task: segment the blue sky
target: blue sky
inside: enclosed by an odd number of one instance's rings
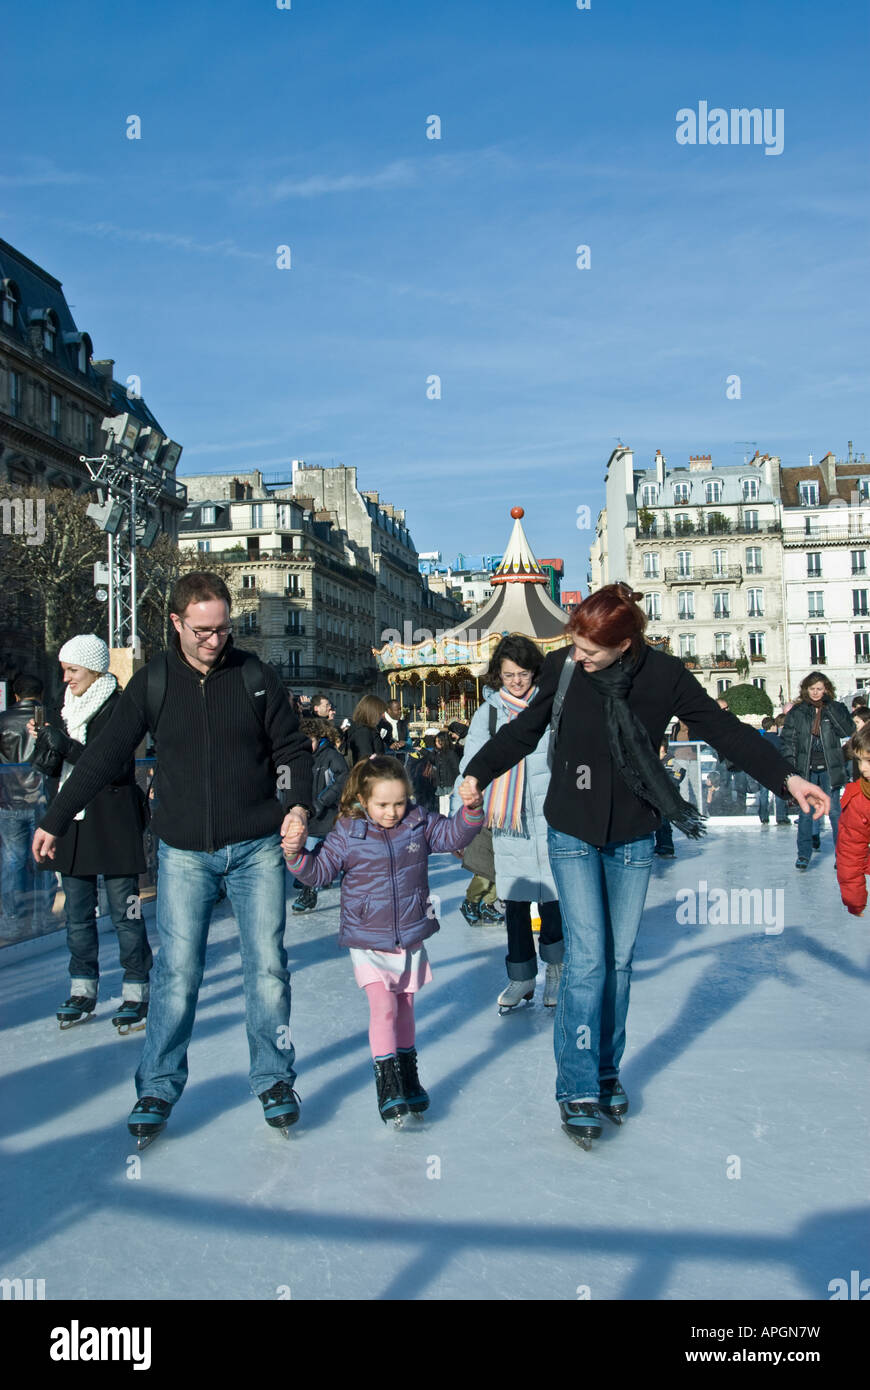
[[[659,446],[673,466],[700,452],[721,464],[741,462],[747,440],[795,465],[828,450],[870,450],[867,425],[868,7],[862,3],[593,0],[585,12],[573,0],[295,1],[284,11],[271,0],[91,3],[86,7],[47,2],[6,11],[0,164],[0,235],[61,279],[77,321],[123,380],[133,372],[162,426],[185,446],[181,472],[281,467],[292,458],[357,466],[360,485],[403,507],[417,548],[452,555],[504,549],[511,505],[522,503],[533,549],[566,559],[566,588],[584,585],[591,533],[576,529],[577,506],[601,507],[605,462],[619,438],[646,464]],[[676,112],[699,104],[784,110],[784,151],[770,157],[761,145],[677,145]],[[426,139],[428,116],[441,117],[441,140]],[[278,246],[291,246],[291,270],[276,268]],[[142,139],[126,138],[128,116],[141,117]],[[740,375],[741,399],[726,398],[726,378]],[[591,247],[590,269],[576,268],[577,245]],[[441,377],[441,400],[426,399],[429,376]]]

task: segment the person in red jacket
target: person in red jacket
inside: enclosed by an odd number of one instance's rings
[[[836,870],[843,903],[851,914],[862,917],[867,903],[866,875],[870,872],[870,724],[866,724],[852,737],[847,754],[856,760],[859,773],[858,779],[849,783],[842,796],[840,821],[837,844]]]

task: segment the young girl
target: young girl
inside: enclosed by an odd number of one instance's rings
[[[337,823],[314,852],[304,852],[304,831],[295,828],[281,841],[289,871],[314,889],[326,885],[342,870],[339,945],[349,947],[357,983],[367,991],[370,1013],[369,1033],[381,1119],[399,1124],[409,1110],[418,1115],[427,1109],[430,1099],[418,1080],[415,1045],[414,993],[432,978],[423,940],[440,929],[429,900],[427,862],[429,854],[461,850],[470,843],[484,823],[480,803],[465,806],[450,819],[410,803],[411,786],[403,765],[395,758],[380,755],[356,763],[343,789]]]
[[[837,842],[836,870],[843,903],[852,915],[863,916],[867,901],[866,873],[870,872],[870,723],[865,723],[852,738],[846,754],[856,760],[859,775],[857,780],[850,782],[843,792]]]

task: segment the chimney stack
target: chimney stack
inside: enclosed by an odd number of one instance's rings
[[[698,471],[712,471],[712,463],[711,456],[709,455],[689,456],[689,468],[691,472]]]

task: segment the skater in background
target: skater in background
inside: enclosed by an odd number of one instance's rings
[[[21,674],[13,682],[13,705],[0,714],[0,903],[3,907],[0,934],[7,942],[25,938],[42,925],[40,907],[48,914],[54,899],[54,884],[46,877],[37,873],[30,854],[30,846],[37,823],[46,806],[46,791],[40,770],[21,766],[31,761],[37,720],[43,720],[43,683],[37,676]]]
[[[436,792],[439,812],[444,815],[450,815],[450,805],[455,782],[459,775],[460,759],[453,745],[448,732],[444,730],[435,735]]]
[[[601,1111],[620,1122],[629,1102],[619,1079],[629,1000],[631,964],[653,859],[654,832],[666,817],[692,839],[704,830],[697,810],[684,801],[657,755],[668,720],[676,713],[692,731],[773,791],[780,792],[784,783],[806,813],[825,814],[829,802],[821,788],[802,779],[754,730],[717,705],[679,659],[644,643],[646,616],[629,587],[611,583],[581,602],[567,623],[570,645],[548,655],[540,671],[537,698],[481,748],[467,765],[460,795],[473,801],[487,785],[537,748],[555,713],[553,772],[545,803],[550,859],[559,893],[565,936],[565,966],[555,1018],[556,1096],[565,1132],[584,1147],[601,1134]]]
[[[782,743],[778,732],[780,725],[777,720],[767,715],[761,722],[761,736],[776,749],[777,753],[783,754]],[[769,811],[770,793],[766,787],[759,785],[758,791],[759,795],[758,808],[759,819],[762,824],[769,824]],[[776,822],[778,826],[790,824],[787,802],[783,798],[775,796],[775,812]],[[784,715],[780,718],[784,721]]]
[[[507,1013],[533,998],[538,966],[531,920],[531,903],[538,903],[541,922],[538,948],[546,969],[544,1005],[556,1007],[564,955],[562,923],[557,890],[547,853],[547,824],[543,809],[550,778],[548,758],[551,737],[545,727],[539,745],[513,766],[512,770],[496,778],[484,794],[484,814],[492,831],[497,897],[504,902],[508,942],[506,961],[508,983],[497,998],[500,1012]],[[534,642],[520,633],[504,636],[492,653],[489,669],[482,679],[484,702],[470,721],[461,768],[462,772],[497,729],[503,728],[527,709],[538,692],[537,679],[545,658]]]
[[[870,723],[866,723],[853,736],[849,750],[849,757],[854,759],[858,768],[858,779],[849,782],[843,793],[837,839],[836,871],[843,904],[853,916],[863,916],[867,902],[867,875],[870,871]]]
[[[659,857],[674,858],[675,854],[672,825],[668,819],[664,818],[655,833],[655,852]],[[662,742],[660,749],[660,757],[663,766],[679,787],[686,775],[685,767],[679,766],[669,750],[669,743],[667,739]]]
[[[96,1005],[99,979],[98,877],[103,876],[110,916],[116,932],[123,971],[122,1004],[111,1020],[124,1033],[142,1028],[147,1014],[152,957],[139,898],[139,876],[146,868],[143,841],[146,818],[144,799],[135,782],[135,762],[131,755],[116,774],[76,816],[67,831],[58,838],[54,860],[39,867],[51,873],[59,870],[64,894],[70,981],[69,996],[56,1015],[62,1030],[89,1017]],[[40,749],[49,749],[62,762],[58,792],[62,789],[84,751],[108,725],[120,699],[118,683],[109,670],[110,653],[106,642],[92,634],[82,634],[69,639],[58,652],[66,692],[61,713],[63,729],[47,725],[38,735]],[[35,724],[27,728],[36,735]]]
[[[429,1098],[418,1078],[413,995],[432,978],[424,941],[440,928],[429,897],[428,855],[455,851],[470,843],[483,822],[482,811],[474,807],[471,797],[451,820],[411,804],[411,782],[399,760],[382,756],[363,760],[353,768],[343,790],[337,823],[313,853],[305,852],[302,830],[285,834],[282,842],[289,870],[314,888],[327,884],[342,870],[339,946],[349,947],[357,984],[367,992],[370,1016],[369,1036],[381,1119],[399,1122],[409,1112],[420,1114],[428,1108]]]
[[[347,751],[352,765],[364,758],[383,755],[384,743],[380,728],[382,719],[387,707],[384,701],[376,695],[365,695],[359,700],[352,713],[351,724],[348,732]]]
[[[791,708],[783,725],[781,737],[784,755],[808,781],[820,787],[829,797],[831,830],[836,850],[840,791],[847,781],[847,771],[840,741],[854,732],[854,723],[846,706],[834,699],[834,686],[825,674],[816,670],[808,674],[801,683],[798,701]],[[814,850],[819,850],[821,825],[814,822],[808,811],[798,815],[796,870],[805,871],[808,867]]]
[[[408,771],[415,801],[419,807],[434,812],[438,806],[437,786],[438,782],[438,772],[435,743],[438,729],[430,728],[425,731],[416,747],[411,749],[407,757],[405,765]]]
[[[308,827],[307,849],[312,849],[324,838],[336,821],[341,794],[349,773],[347,762],[339,750],[340,734],[332,727],[324,723],[321,718],[310,718],[300,721],[300,732],[311,740],[313,756],[312,790],[313,808]],[[292,911],[297,914],[315,910],[317,903],[317,891],[295,878],[292,886],[301,890],[292,905]]]
[[[383,752],[396,758],[404,764],[411,745],[408,721],[403,717],[399,699],[393,698],[387,703],[378,729],[383,741]]]
[[[851,780],[856,781],[860,775],[857,759],[853,756],[851,750],[852,742],[851,737],[843,742],[842,751],[847,767],[851,766]],[[860,732],[863,727],[870,722],[870,709],[865,705],[853,706],[852,715],[855,732]]]

